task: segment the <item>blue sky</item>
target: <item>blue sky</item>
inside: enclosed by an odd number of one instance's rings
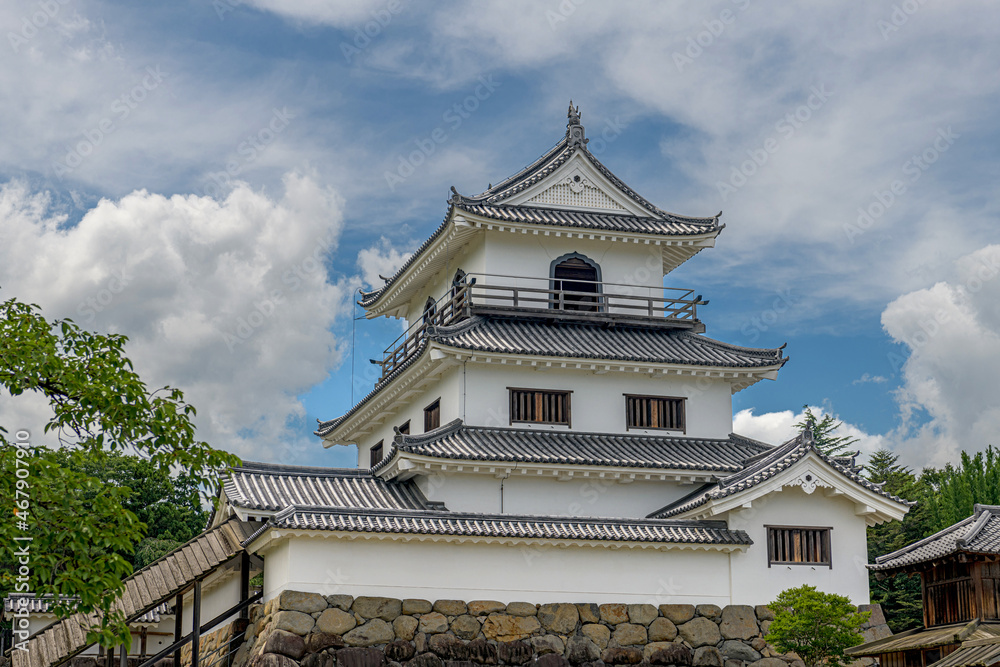
[[[752,1],[613,3],[591,0],[485,3],[370,1],[211,0],[165,3],[12,0],[0,9],[0,295],[39,302],[50,316],[69,316],[96,330],[127,333],[139,369],[152,385],[179,385],[198,408],[201,437],[250,459],[350,466],[350,451],[325,452],[311,433],[315,420],[340,415],[351,402],[352,294],[392,270],[441,222],[450,186],[473,195],[532,161],[563,136],[568,100],[580,105],[592,149],[608,167],[661,208],[692,216],[722,212],[727,227],[716,244],[668,276],[667,285],[695,288],[712,302],[700,311],[711,336],[746,346],[787,346],[791,358],[777,382],[763,382],[734,396],[735,428],[773,443],[789,435],[804,403],[839,416],[867,451],[888,446],[912,466],[942,463],[995,441],[1000,423],[1000,310],[997,179],[1000,8],[990,2],[871,2],[857,7]],[[359,321],[355,331],[355,397],[367,391],[368,362],[400,331],[399,323]],[[41,428],[47,409],[35,399],[0,397],[0,420],[7,426]]]

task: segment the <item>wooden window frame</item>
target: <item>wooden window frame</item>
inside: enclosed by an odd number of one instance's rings
[[[426,406],[423,411],[424,415],[424,433],[428,432],[440,427],[441,423],[441,400],[440,397]],[[429,420],[432,409],[436,409],[436,414],[437,424],[433,426],[429,427]]]
[[[407,420],[402,424],[398,428],[399,434],[405,435],[409,435],[411,432],[411,420]]]
[[[383,460],[384,456],[384,440],[380,440],[379,442],[373,445],[369,451],[370,463],[370,468],[374,468],[377,464]],[[375,458],[377,452],[379,458]]]
[[[625,402],[625,418],[626,430],[656,430],[678,432],[682,434],[686,434],[687,419],[686,408],[686,397],[674,396],[666,396],[642,394],[635,394],[625,393],[623,395]],[[680,427],[659,427],[630,425],[629,399],[656,399],[672,401],[679,401],[681,409],[680,419],[681,423]]]
[[[832,533],[833,527],[829,526],[772,525],[764,525],[766,533],[768,568],[774,565],[827,567],[832,569]],[[821,551],[825,551],[826,561],[781,561],[773,560],[771,530],[780,530],[791,531],[798,530],[823,531],[824,536],[821,546]]]
[[[508,393],[508,403],[509,425],[518,424],[540,424],[562,426],[572,428],[572,404],[571,397],[573,390],[549,389],[518,387],[507,387]],[[546,394],[561,395],[565,397],[565,411],[566,421],[539,421],[514,419],[514,409],[513,402],[514,392],[530,392],[540,394]]]

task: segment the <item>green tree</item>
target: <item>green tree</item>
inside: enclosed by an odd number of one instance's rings
[[[211,489],[224,468],[239,460],[196,439],[191,417],[196,413],[180,390],[167,387],[151,392],[135,372],[124,351],[127,337],[86,332],[70,320],[47,321],[37,306],[10,299],[0,303],[0,387],[13,397],[34,393],[46,398],[53,412],[43,431],[57,436],[62,452],[40,446],[43,434],[25,434],[17,423],[0,425],[0,503],[0,539],[6,545],[25,544],[14,539],[30,536],[27,581],[18,581],[20,566],[9,550],[0,577],[0,588],[9,592],[29,583],[31,593],[56,597],[55,613],[64,616],[75,611],[99,611],[100,625],[90,629],[88,638],[107,647],[129,641],[129,632],[122,616],[109,610],[132,569],[127,556],[146,535],[146,527],[128,507],[132,488],[103,482],[86,472],[92,465],[106,465],[111,452],[131,452],[145,459],[159,475],[181,470],[201,492]]]
[[[984,504],[995,505],[1000,504],[1000,452],[992,446],[988,446],[985,452],[978,452],[972,456],[963,450],[958,467],[949,463],[941,470],[927,473],[927,483],[933,492],[929,494],[926,500],[930,517],[928,528],[929,535],[951,525],[973,514],[975,504]]]
[[[795,651],[808,667],[844,665],[852,661],[843,654],[846,649],[862,643],[860,629],[867,620],[871,612],[858,612],[847,597],[819,592],[814,586],[805,585],[783,591],[769,606],[775,615],[765,639],[782,652]]]
[[[814,440],[821,451],[830,456],[837,456],[847,453],[848,449],[860,440],[849,436],[838,436],[834,433],[843,425],[843,421],[838,421],[831,415],[827,414],[820,418],[816,416],[808,405],[803,405],[804,410],[803,419],[794,426],[801,430],[811,430],[814,436]]]

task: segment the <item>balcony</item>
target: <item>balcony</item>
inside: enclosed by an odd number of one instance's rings
[[[697,306],[709,303],[689,289],[663,288],[574,279],[543,279],[491,274],[468,274],[462,282],[454,284],[449,292],[432,304],[428,303],[422,317],[415,322],[384,351],[382,359],[371,361],[381,366],[380,382],[414,355],[423,341],[428,327],[449,325],[476,314],[543,316],[565,321],[656,324],[670,327],[702,330],[697,314]]]

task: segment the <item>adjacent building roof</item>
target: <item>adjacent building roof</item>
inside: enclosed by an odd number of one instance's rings
[[[745,462],[746,466],[743,470],[704,487],[656,512],[650,516],[666,518],[683,514],[714,500],[718,500],[750,489],[768,480],[789,468],[811,452],[818,456],[845,477],[866,489],[898,503],[908,505],[912,503],[884,491],[879,484],[872,483],[859,474],[861,470],[853,463],[853,457],[829,457],[817,447],[811,431],[805,430],[799,435],[780,446],[759,454]]]
[[[599,323],[551,320],[543,317],[504,317],[477,315],[453,325],[435,328],[427,334],[430,340],[452,347],[491,353],[566,357],[620,361],[745,368],[781,367],[789,359],[782,356],[782,349],[755,349],[728,344],[685,330],[665,328],[654,323],[648,325],[632,324],[609,327]]]
[[[242,543],[260,524],[230,519],[218,526],[206,531],[127,578],[125,591],[112,605],[112,611],[121,611],[130,623],[174,598],[193,584],[221,567],[243,551]],[[13,667],[52,667],[83,651],[93,642],[87,642],[87,628],[97,621],[96,611],[88,614],[78,613],[54,623],[28,639],[27,651],[12,651]]]
[[[335,509],[325,507],[293,506],[278,513],[243,544],[248,545],[271,527],[290,529],[368,533],[386,533],[435,536],[486,537],[521,540],[533,539],[691,545],[749,546],[753,543],[745,531],[728,529],[724,521],[679,521],[559,517],[528,515],[498,515],[436,511]]]
[[[983,624],[978,618],[972,621],[936,627],[928,629],[919,628],[893,635],[884,639],[859,645],[845,650],[845,654],[854,657],[876,656],[882,654],[939,647],[971,640],[980,640],[1000,637],[1000,624]],[[941,663],[933,663],[935,667]]]
[[[310,467],[244,462],[241,466],[230,470],[224,480],[223,491],[228,501],[235,506],[252,510],[277,511],[293,505],[366,508],[381,508],[405,510],[427,509],[429,505],[415,485],[408,482],[388,483],[372,475],[366,470]]]
[[[667,435],[620,434],[541,430],[518,428],[467,426],[459,419],[422,435],[397,435],[392,448],[374,470],[384,469],[401,452],[436,458],[475,461],[605,466],[612,467],[730,472],[741,470],[745,459],[773,448],[763,444],[734,436],[729,439],[709,439]]]
[[[17,611],[25,610],[31,614],[45,614],[52,613],[53,601],[51,597],[36,597],[16,594],[12,594],[3,600],[3,608],[5,615]],[[133,624],[155,624],[160,622],[163,616],[169,616],[173,614],[172,607],[164,603],[133,620]]]
[[[599,231],[665,236],[717,235],[723,226],[719,224],[719,215],[708,217],[688,217],[667,212],[655,206],[639,195],[604,166],[587,148],[578,110],[574,112],[571,107],[566,136],[550,150],[524,169],[477,196],[462,196],[454,189],[444,221],[398,270],[378,289],[362,294],[360,304],[366,308],[374,304],[447,229],[457,211],[508,222],[578,228]],[[645,212],[645,215],[617,214],[599,211],[573,210],[526,205],[513,205],[508,200],[549,176],[574,155],[580,155],[621,193]]]
[[[1000,506],[994,506],[975,504],[973,515],[937,533],[889,554],[878,557],[875,563],[867,566],[873,570],[883,572],[905,568],[919,564],[944,558],[960,552],[979,554],[1000,554]]]
[[[929,667],[990,667],[1000,662],[1000,637],[989,637],[991,638],[965,641],[959,648]]]

